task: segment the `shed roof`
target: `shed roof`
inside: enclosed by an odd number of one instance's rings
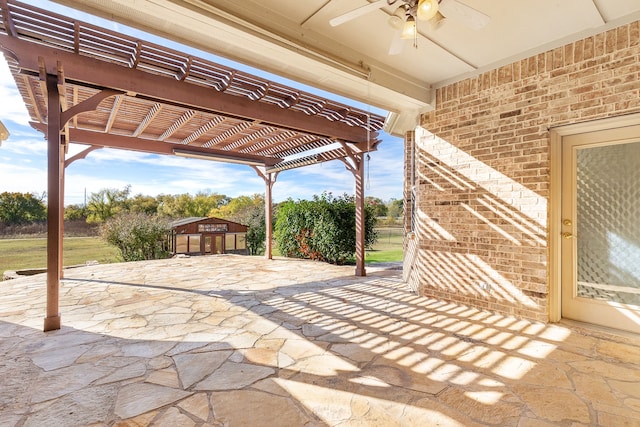
[[[207,219],[207,217],[187,217],[189,218],[184,218],[175,220],[170,222],[169,224],[172,228],[177,227],[195,222],[205,219]]]
[[[92,145],[153,153],[179,155],[264,166],[268,170],[276,171],[337,159],[347,159],[351,154],[374,151],[379,141],[377,132],[384,126],[384,117],[185,53],[30,6],[13,0],[1,0],[0,45],[30,115],[33,127],[46,133],[48,97],[46,75],[56,75],[64,113],[70,118],[63,132],[66,141]],[[96,102],[95,109],[86,110],[86,105]]]
[[[236,222],[224,219],[213,217],[187,217],[189,218],[178,219],[169,223],[169,225],[173,228],[193,223],[201,222],[205,222],[209,220],[214,221],[219,221],[225,223],[237,224],[246,227],[246,225]]]

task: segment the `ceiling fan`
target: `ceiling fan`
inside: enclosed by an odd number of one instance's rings
[[[329,24],[334,27],[345,23],[378,9],[388,6],[399,5],[389,19],[387,23],[396,30],[396,34],[389,50],[389,54],[392,55],[400,53],[404,44],[402,40],[413,39],[414,47],[417,47],[418,21],[424,21],[430,23],[432,27],[436,29],[442,25],[446,18],[456,19],[471,29],[480,29],[487,25],[490,20],[489,16],[457,0],[377,0],[368,4],[349,11],[330,20]]]

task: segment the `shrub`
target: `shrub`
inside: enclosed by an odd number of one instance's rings
[[[303,200],[296,202],[289,200],[279,205],[274,234],[280,253],[290,257],[305,258],[325,261],[336,264],[342,264],[353,259],[356,247],[355,233],[356,227],[355,203],[353,197],[346,195],[339,197],[334,197],[329,193],[324,193],[320,196],[315,196],[312,201]],[[376,220],[372,207],[365,205],[365,244],[368,248],[375,242],[376,238],[375,226]]]
[[[124,261],[134,261],[166,258],[168,254],[166,243],[170,228],[167,220],[156,215],[150,215],[138,212],[120,214],[110,218],[101,226],[101,237],[108,243],[119,249]]]

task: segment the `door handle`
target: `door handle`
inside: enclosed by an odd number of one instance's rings
[[[565,232],[561,233],[561,236],[566,239],[575,238],[575,237],[572,233],[568,232]]]

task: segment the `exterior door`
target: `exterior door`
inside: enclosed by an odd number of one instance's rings
[[[215,240],[215,246],[214,253],[216,254],[220,254],[224,253],[223,239],[223,235],[218,234],[214,236]]]
[[[633,332],[640,333],[640,126],[629,126],[624,128],[566,136],[562,138],[561,277],[561,303],[562,317]]]
[[[204,253],[207,254],[211,254],[212,252],[212,236],[210,235],[205,235],[204,238]]]

